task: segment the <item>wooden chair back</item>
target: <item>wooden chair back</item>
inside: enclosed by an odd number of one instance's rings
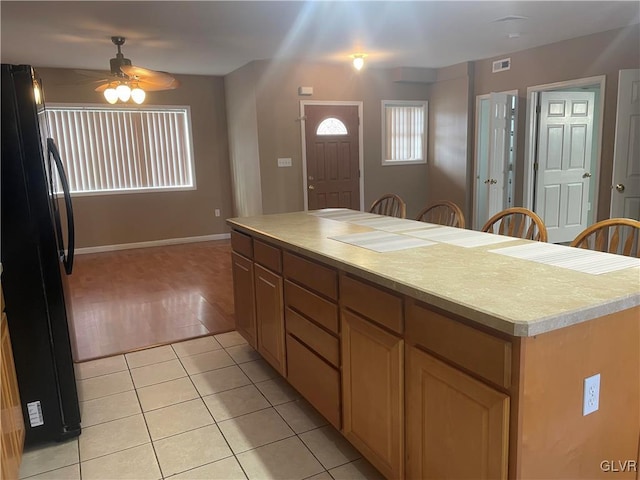
[[[570,246],[640,258],[640,221],[624,218],[614,218],[598,222],[588,227],[582,232],[571,242]]]
[[[426,207],[420,212],[416,218],[417,221],[422,221],[437,224],[461,228],[465,228],[465,220],[463,212],[454,202],[443,200]]]
[[[391,216],[401,218],[406,218],[406,205],[400,196],[393,194],[385,194],[373,202],[369,210],[370,213]]]
[[[497,213],[488,220],[483,227],[482,231],[537,241],[546,242],[548,237],[546,228],[541,218],[534,212],[525,208],[519,207],[509,208]]]

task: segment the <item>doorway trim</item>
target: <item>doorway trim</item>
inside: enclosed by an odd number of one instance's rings
[[[307,191],[308,185],[306,143],[305,127],[306,117],[304,111],[306,105],[348,106],[357,106],[359,122],[358,129],[359,155],[358,161],[359,163],[359,182],[360,196],[359,201],[361,211],[364,207],[364,180],[363,147],[363,101],[331,101],[309,100],[300,100],[300,115],[302,160],[302,181],[304,210],[308,212],[308,200]]]
[[[523,189],[523,206],[533,211],[533,193],[535,189],[533,182],[533,173],[537,138],[536,107],[541,92],[564,90],[574,87],[580,87],[599,86],[600,91],[598,127],[595,133],[597,137],[597,147],[595,159],[595,178],[593,178],[594,196],[594,203],[591,207],[589,218],[594,222],[597,217],[599,194],[604,115],[606,75],[590,77],[527,87],[526,126]]]

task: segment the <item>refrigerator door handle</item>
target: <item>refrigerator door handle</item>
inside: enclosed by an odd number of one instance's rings
[[[68,237],[68,251],[66,256],[63,260],[66,273],[72,274],[75,245],[75,240],[74,219],[69,186],[66,175],[57,146],[52,138],[47,138],[47,146],[49,151],[53,158],[57,168],[63,191],[66,210]]]

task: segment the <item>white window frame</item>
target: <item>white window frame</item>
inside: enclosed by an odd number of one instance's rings
[[[427,145],[428,123],[428,102],[417,100],[381,100],[382,148],[382,166],[389,166],[402,165],[427,164]],[[424,109],[424,119],[422,141],[422,158],[400,160],[386,159],[387,141],[387,132],[389,127],[386,121],[386,107],[397,107],[399,106],[414,107],[420,107]]]
[[[191,172],[191,185],[185,185],[170,187],[165,186],[161,187],[128,188],[81,191],[71,191],[71,197],[114,195],[145,193],[171,192],[197,190],[195,163],[195,158],[193,144],[193,136],[190,105],[182,105],[111,105],[84,103],[48,103],[45,110],[54,109],[95,110],[111,110],[124,111],[128,110],[137,111],[184,111],[186,123],[186,134],[184,140],[188,156],[187,162]],[[51,136],[51,131],[46,134]],[[47,118],[47,125],[49,121]]]

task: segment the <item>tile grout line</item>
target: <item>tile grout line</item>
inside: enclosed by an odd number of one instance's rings
[[[290,429],[295,435],[288,437],[263,445],[262,445],[253,449],[259,448],[282,441],[283,440],[291,438],[296,437],[298,440],[309,452],[322,468],[323,471],[305,478],[310,478],[321,473],[326,472],[329,476],[333,478],[332,476],[325,467],[322,463],[311,450],[302,439],[298,433],[294,430],[292,425],[285,419],[276,407],[277,406],[295,402],[299,399],[293,399],[288,402],[280,403],[282,404],[275,405],[268,399],[253,380],[247,376],[252,383],[252,384],[267,402],[276,413],[282,420]],[[257,351],[247,343],[247,344],[253,351]],[[277,377],[273,377],[263,381],[271,380]],[[242,416],[232,418],[238,418]],[[312,429],[308,431],[316,430]],[[321,427],[315,427],[318,428],[323,428]],[[261,359],[262,357],[257,358]],[[254,450],[252,449],[247,451]]]
[[[147,421],[146,417],[144,413],[136,385],[135,384],[131,371],[128,360],[125,354],[125,361],[129,369],[129,373],[134,387],[134,391],[140,408],[143,419],[147,432],[158,470],[160,474],[160,479],[163,479],[164,477],[157,453],[153,441]]]
[[[217,341],[214,335],[210,337],[222,348],[216,348],[191,355],[187,355],[179,356],[173,345],[183,342],[175,342],[169,345],[175,358],[132,368],[125,354],[122,354],[124,358],[127,369],[87,378],[81,380],[86,380],[90,378],[98,378],[102,376],[117,373],[127,372],[132,383],[140,411],[139,413],[134,414],[111,420],[98,423],[87,428],[104,424],[109,422],[132,417],[139,414],[143,415],[143,419],[150,443],[152,447],[161,478],[170,478],[164,476],[157,454],[155,447],[156,440],[152,438],[145,413],[156,411],[160,409],[177,405],[198,399],[203,403],[213,423],[209,425],[216,425],[229,450],[231,455],[188,469],[182,472],[173,473],[171,476],[180,474],[229,458],[233,457],[246,477],[249,478],[242,464],[239,460],[238,455],[289,439],[297,437],[304,447],[318,463],[323,470],[306,479],[326,472],[329,477],[335,478],[323,464],[301,437],[300,435],[329,426],[331,425],[327,423],[299,433],[294,430],[290,424],[276,407],[300,401],[301,399],[297,393],[295,398],[291,398],[284,402],[275,404],[267,398],[263,391],[258,386],[258,384],[277,380],[277,376],[266,378],[256,382],[242,369],[241,365],[252,362],[258,361],[262,357],[250,358],[240,362],[229,353],[229,349],[235,349],[239,347],[246,346],[252,351],[256,350],[246,343],[242,343],[225,347]],[[194,389],[196,393],[196,397],[188,400],[180,401],[165,406],[152,409],[146,412],[142,409],[142,405],[137,387],[133,379],[132,370],[136,368],[162,364],[176,359],[184,371],[185,376],[139,387],[141,389],[174,381],[184,378],[188,378],[190,384]],[[292,434],[286,437],[261,445],[257,446],[236,454],[219,425],[223,422],[240,418],[255,413],[269,409],[273,409],[281,420],[290,430]],[[249,385],[253,386],[259,393],[262,398],[267,402],[268,406],[251,412],[226,419],[218,422],[204,399],[204,398],[246,387]],[[200,392],[193,381],[192,376],[201,374],[230,367],[231,366],[237,366],[250,383],[206,395],[204,395]],[[232,359],[233,364],[204,371],[190,374],[186,369],[182,359],[222,350]],[[157,439],[157,441],[163,440],[177,435],[207,427],[208,425],[205,425]],[[144,443],[96,457],[94,458],[100,458],[117,453],[142,446],[148,443]],[[78,455],[78,466],[81,479],[82,477],[82,465],[83,461],[80,457],[80,443],[78,439],[77,443]],[[128,392],[132,390],[127,390],[84,401],[87,402],[121,394]],[[359,451],[358,453],[359,457],[331,468],[337,468],[354,462],[362,458]],[[68,467],[64,466],[50,471]],[[285,378],[285,386],[289,385]],[[92,458],[85,461],[94,460]]]
[[[237,457],[234,451],[219,425],[213,414],[210,410],[201,393],[195,385],[192,379],[190,374],[187,375],[189,379],[197,393],[200,399],[211,416],[221,436],[225,442],[234,459],[244,474],[246,479],[250,478],[249,477],[243,466]],[[214,340],[218,341],[214,337]],[[181,359],[180,361],[181,365],[182,363]],[[196,468],[201,468],[199,467],[193,467]]]

